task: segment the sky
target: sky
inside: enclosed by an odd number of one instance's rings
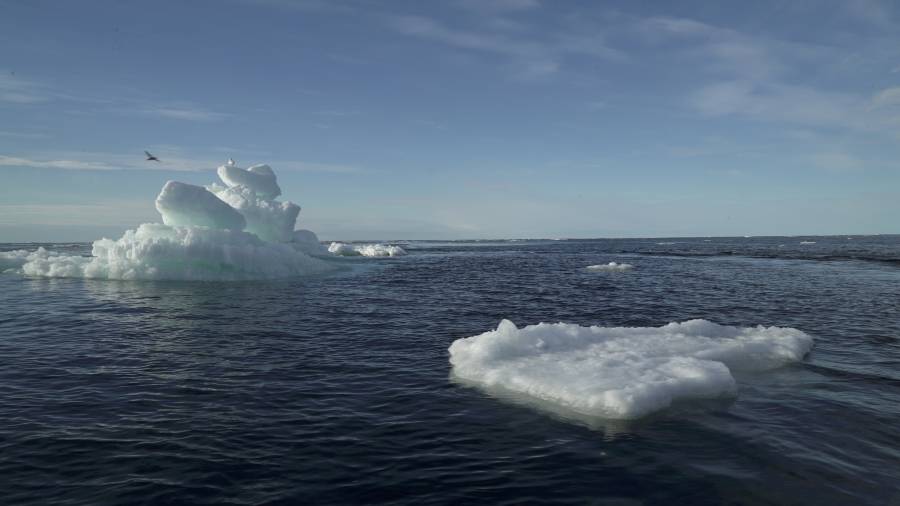
[[[446,0],[442,1],[242,0],[163,2],[0,0],[0,242],[92,240],[160,219],[152,200],[168,179],[203,185],[216,181],[215,168],[231,156],[242,166],[266,162],[277,172],[284,197],[302,206],[297,228],[313,229],[324,239],[402,239],[728,236],[898,233],[900,212],[900,3],[874,0],[706,1]],[[143,160],[145,148],[161,159],[160,164]]]

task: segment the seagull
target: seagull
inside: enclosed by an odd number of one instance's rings
[[[144,153],[145,153],[147,158],[145,159],[148,161],[154,161],[158,162],[160,161],[157,157],[153,155],[149,152],[145,150]]]
[[[231,158],[229,158],[227,162],[228,167],[229,166],[233,166],[235,165],[235,161]]]

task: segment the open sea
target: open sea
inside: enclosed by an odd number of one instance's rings
[[[346,268],[333,275],[255,282],[106,281],[83,279],[32,279],[9,273],[0,275],[0,503],[5,505],[262,504],[593,504],[606,505],[735,504],[900,505],[900,236],[839,236],[605,240],[400,242],[408,257],[342,259]],[[635,422],[574,418],[462,385],[451,378],[447,349],[454,340],[494,329],[504,317],[521,326],[545,321],[607,326],[652,326],[698,318],[729,325],[795,327],[815,337],[814,349],[803,361],[765,373],[735,374],[739,392],[734,398],[681,403]],[[585,266],[610,262],[633,264],[629,272],[589,272]],[[47,249],[90,255],[89,244],[54,244]],[[33,249],[39,245],[0,244],[0,250]]]

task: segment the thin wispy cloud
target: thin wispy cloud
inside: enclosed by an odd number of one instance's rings
[[[50,137],[45,133],[34,132],[14,131],[0,131],[0,138],[27,139],[42,139]]]
[[[20,78],[11,72],[1,72],[0,77],[0,103],[39,106],[54,102],[72,104],[91,105],[89,112],[82,110],[82,114],[112,113],[117,114],[132,114],[184,121],[205,122],[221,121],[227,118],[228,114],[184,102],[171,103],[160,100],[155,102],[146,98],[124,97],[102,97],[65,90],[31,79]]]
[[[508,8],[488,3],[477,8],[482,12],[463,28],[454,27],[432,18],[416,15],[401,15],[390,17],[389,25],[399,33],[443,44],[451,48],[500,57],[508,62],[520,77],[541,77],[557,73],[564,65],[567,58],[577,56],[595,57],[604,60],[622,60],[626,55],[621,51],[610,47],[596,25],[590,30],[562,30],[545,33],[524,22],[505,17],[509,12],[539,7],[536,2],[500,2]],[[519,5],[518,9],[509,8],[512,4]]]
[[[105,163],[99,162],[88,162],[79,160],[59,159],[55,159],[37,160],[28,158],[0,155],[0,167],[48,168],[52,169],[75,170],[115,170],[115,168]]]
[[[115,200],[100,203],[84,204],[70,204],[66,203],[52,204],[0,204],[0,225],[13,226],[25,224],[32,225],[48,225],[77,226],[89,223],[93,226],[107,226],[128,225],[156,219],[156,214],[152,202],[143,202]]]
[[[871,103],[871,108],[881,108],[896,107],[900,106],[900,86],[887,88],[876,93],[873,97]]]
[[[285,160],[283,161],[274,161],[269,164],[279,170],[306,172],[317,172],[341,174],[355,174],[372,172],[371,170],[356,166],[350,165],[334,164]]]
[[[49,101],[52,97],[43,86],[33,81],[17,77],[12,71],[0,71],[0,102],[4,102],[14,104],[35,104]]]
[[[338,110],[334,109],[332,110],[327,110],[315,111],[311,114],[318,116],[332,117],[334,118],[343,117],[349,117],[361,115],[361,111],[351,110]]]
[[[811,163],[816,167],[822,169],[841,172],[848,171],[858,171],[864,169],[866,164],[863,160],[847,152],[841,151],[828,151],[814,154],[810,158]]]
[[[457,0],[456,5],[463,8],[479,12],[487,12],[491,13],[517,11],[531,10],[541,7],[539,0]]]
[[[211,122],[220,121],[225,119],[230,116],[224,113],[216,112],[196,107],[185,106],[177,107],[171,107],[160,106],[156,107],[151,107],[139,110],[143,114],[168,119],[203,122]]]
[[[176,171],[183,172],[210,172],[225,163],[225,159],[209,157],[193,157],[184,155],[180,149],[160,149],[151,146],[150,150],[159,158],[161,162],[147,162],[141,149],[131,153],[64,153],[41,156],[31,156],[25,155],[11,156],[0,154],[0,167],[70,170],[111,171],[134,170]],[[351,174],[369,172],[364,168],[351,165],[322,163],[294,160],[270,160],[266,162],[279,171],[315,172],[341,174]]]
[[[679,43],[673,52],[691,62],[701,83],[685,97],[687,105],[705,117],[735,116],[754,120],[795,125],[869,131],[900,128],[900,115],[888,108],[900,102],[900,88],[888,88],[870,95],[852,91],[828,89],[819,83],[811,84],[800,69],[826,65],[843,51],[839,48],[760,37],[687,19],[673,18],[649,18],[638,23],[639,29],[649,41],[661,44]]]

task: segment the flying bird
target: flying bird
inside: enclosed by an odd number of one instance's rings
[[[227,162],[228,167],[229,166],[233,166],[235,165],[235,161],[231,158],[229,158]]]
[[[147,158],[145,159],[148,161],[154,161],[158,162],[160,161],[157,157],[153,155],[149,152],[145,150],[144,153],[145,153]]]

